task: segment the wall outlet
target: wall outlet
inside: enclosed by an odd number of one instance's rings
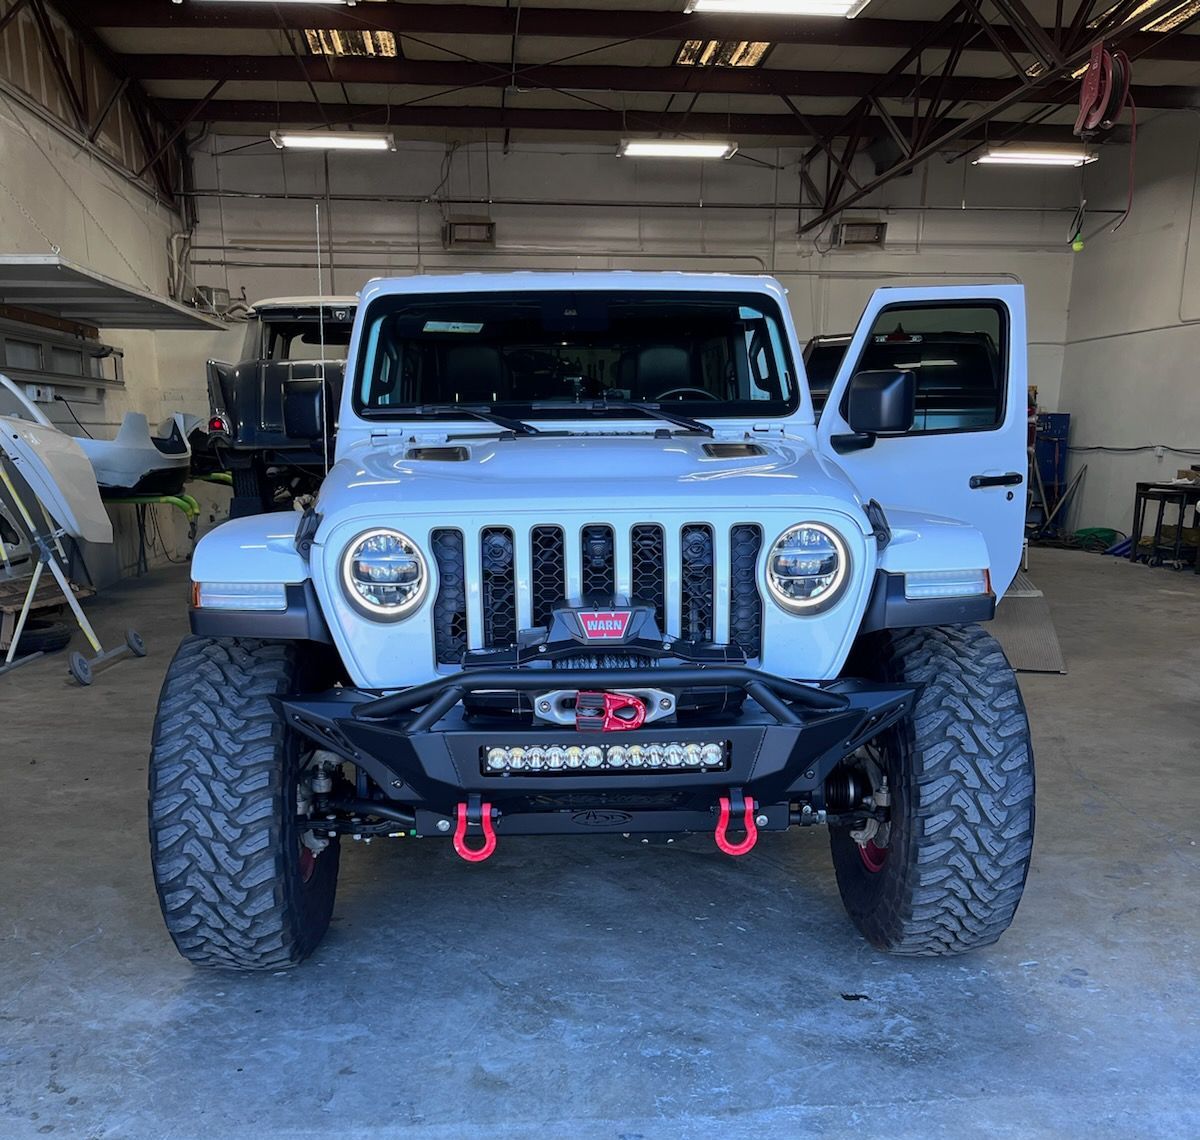
[[[53,386],[37,384],[27,384],[25,387],[26,394],[30,400],[36,403],[53,403],[54,399],[54,391]]]

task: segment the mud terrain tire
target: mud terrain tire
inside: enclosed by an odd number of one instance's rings
[[[295,691],[314,669],[303,648],[296,643],[190,637],[183,641],[165,677],[154,727],[149,772],[149,811],[151,858],[158,895],[168,929],[181,955],[197,965],[249,970],[276,970],[296,965],[313,951],[328,927],[335,897],[340,852],[336,838],[316,857],[303,854],[296,822],[296,787],[302,751],[299,739],[287,728],[269,698]]]
[[[914,714],[878,740],[891,791],[891,833],[886,848],[860,847],[845,827],[831,828],[831,846],[839,890],[851,920],[873,946],[901,955],[952,955],[994,943],[1011,923],[1024,889],[1031,854],[1034,828],[1034,769],[1028,721],[1014,673],[998,643],[978,625],[894,631],[877,636],[857,654],[860,669],[883,681],[921,684]]]

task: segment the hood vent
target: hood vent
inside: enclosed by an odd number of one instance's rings
[[[763,447],[755,443],[729,442],[704,443],[703,448],[706,455],[711,458],[739,458],[760,457],[767,454]]]
[[[468,449],[460,446],[424,446],[409,448],[405,454],[405,460],[424,461],[461,462],[469,461],[470,456]]]

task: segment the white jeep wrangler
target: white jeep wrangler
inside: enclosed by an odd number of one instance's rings
[[[904,954],[950,954],[992,943],[1011,922],[1025,883],[1034,824],[1034,773],[1027,720],[1011,666],[983,627],[1018,568],[1024,510],[1026,379],[1023,293],[1019,286],[888,288],[874,294],[816,421],[783,288],[768,278],[670,273],[474,275],[377,281],[363,290],[350,346],[334,461],[312,510],[234,519],[202,539],[193,560],[192,630],[170,666],[160,699],[149,774],[152,860],[165,921],[182,955],[199,965],[278,970],[312,952],[331,919],[342,837],[430,837],[470,862],[501,859],[509,836],[612,833],[640,838],[706,832],[728,856],[751,852],[761,832],[827,825],[838,884],[851,919],[874,946]],[[327,421],[317,391],[288,413],[317,436]],[[884,343],[893,368],[863,369]]]

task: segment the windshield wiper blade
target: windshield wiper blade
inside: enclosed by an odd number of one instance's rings
[[[633,410],[643,412],[647,415],[671,424],[689,432],[703,434],[713,438],[715,432],[711,426],[701,421],[662,409],[660,404],[622,400],[613,400],[605,398],[583,406],[599,411],[610,410]]]
[[[499,415],[491,411],[476,407],[454,404],[437,404],[435,405],[415,405],[412,410],[419,415],[455,414],[488,422],[516,435],[524,436],[540,434],[539,429],[525,422]]]

